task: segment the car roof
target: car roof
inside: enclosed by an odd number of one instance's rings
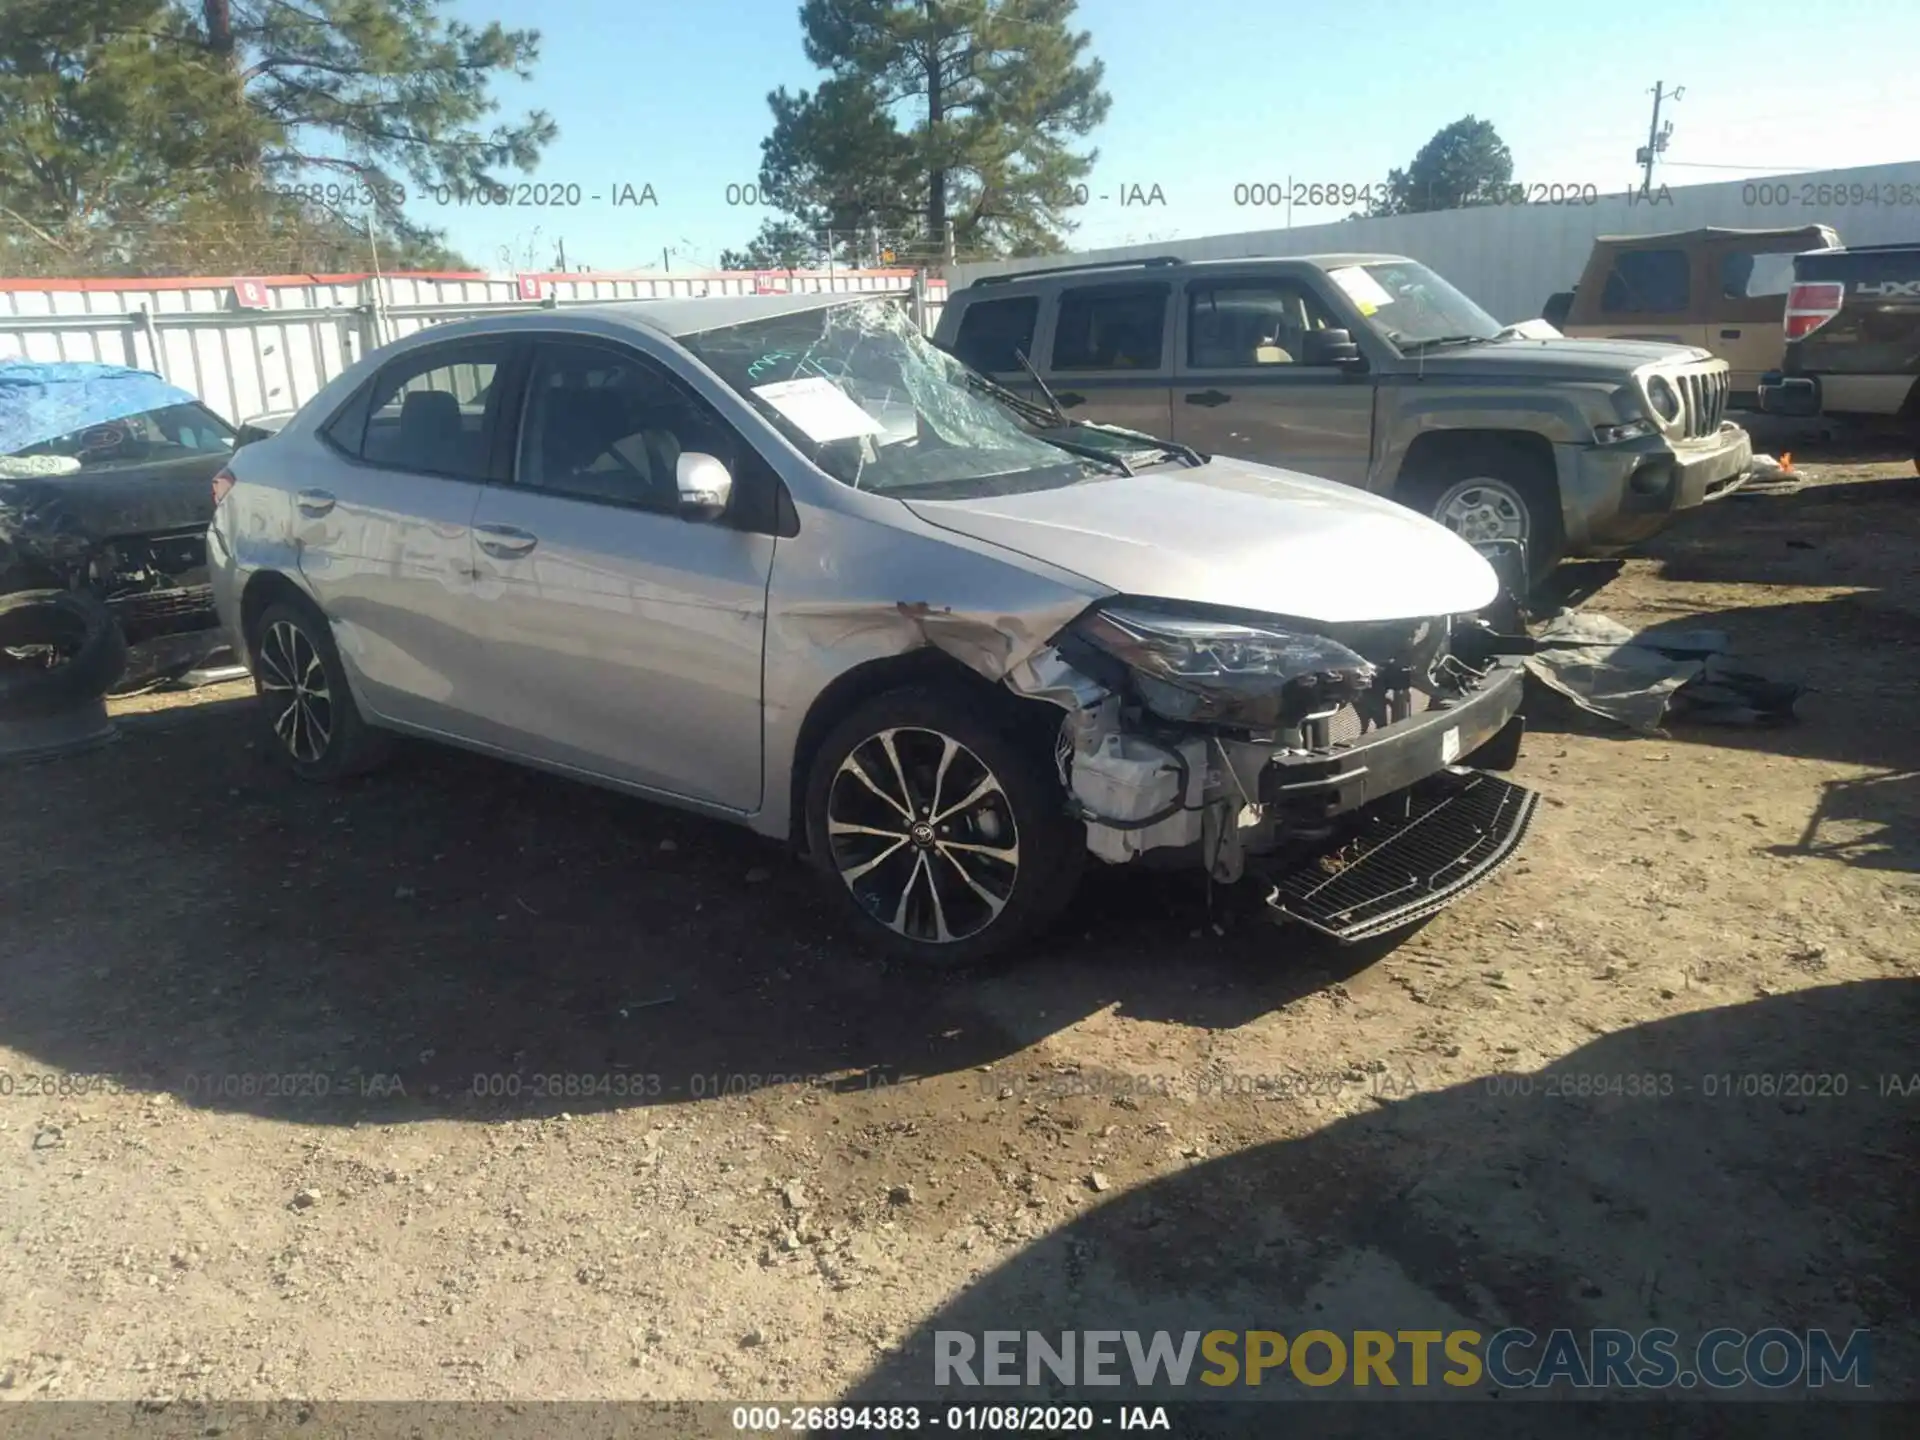
[[[552,328],[557,320],[568,322],[583,320],[647,330],[675,339],[763,319],[877,299],[898,299],[894,292],[840,292],[787,295],[742,295],[610,301],[591,304],[533,308],[432,326],[405,338],[409,340],[452,339],[507,330]]]
[[[1680,231],[1598,236],[1595,243],[1605,245],[1620,245],[1664,242],[1670,244],[1695,243],[1718,239],[1822,236],[1831,228],[1821,224],[1809,224],[1801,226],[1749,228],[1717,227],[1704,227]]]
[[[1358,265],[1419,263],[1404,255],[1368,252],[1339,252],[1289,255],[1252,255],[1189,260],[1172,256],[1072,263],[1003,272],[977,277],[956,295],[979,289],[999,291],[1046,282],[1074,283],[1096,282],[1105,277],[1116,277],[1125,283],[1144,273],[1158,278],[1166,273],[1185,274],[1279,265],[1294,265],[1328,270]]]

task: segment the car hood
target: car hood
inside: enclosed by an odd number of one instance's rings
[[[0,478],[0,555],[10,550],[20,557],[55,564],[66,563],[85,554],[101,542],[124,537],[207,527],[213,515],[211,480],[227,461],[223,454],[197,454],[145,465],[54,475]]]
[[[1712,360],[1712,353],[1697,347],[1650,341],[1560,338],[1536,339],[1513,337],[1476,345],[1446,348],[1399,362],[1399,368],[1440,378],[1518,376],[1530,380],[1608,381],[1623,382],[1635,371],[1648,364],[1670,365]]]
[[[925,522],[999,546],[1084,577],[1116,593],[1178,600],[1337,624],[1472,612],[1490,603],[1499,591],[1495,571],[1475,549],[1440,525],[1398,504],[1345,485],[1252,463],[1216,457],[1198,469],[1165,469],[1026,493],[958,501],[907,501],[909,509]]]

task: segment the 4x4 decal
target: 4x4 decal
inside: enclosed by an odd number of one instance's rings
[[[1901,297],[1920,298],[1920,280],[1905,281],[1861,282],[1856,284],[1854,294],[1886,298]]]

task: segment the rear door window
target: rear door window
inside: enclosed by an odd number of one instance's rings
[[[968,306],[963,314],[953,346],[953,354],[964,363],[981,372],[992,374],[1021,371],[1018,355],[1034,358],[1032,348],[1038,313],[1038,298],[1030,296],[977,302]]]
[[[1051,368],[1056,371],[1082,371],[1152,372],[1163,368],[1167,302],[1171,290],[1167,285],[1088,287],[1065,292],[1061,295],[1052,350]]]
[[[489,477],[490,418],[503,396],[493,382],[506,366],[509,342],[463,342],[457,347],[434,346],[397,359],[380,372],[371,389],[359,455],[367,464],[481,482]],[[340,418],[344,422],[357,407],[350,405]],[[329,436],[344,446],[344,437]]]
[[[1607,314],[1650,314],[1671,315],[1684,312],[1691,306],[1689,253],[1679,249],[1626,250],[1617,256],[1605,283],[1601,300],[1602,311]]]

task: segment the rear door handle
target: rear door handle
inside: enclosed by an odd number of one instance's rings
[[[1055,397],[1062,408],[1072,408],[1084,403],[1086,397],[1080,394],[1071,392],[1058,393]]]
[[[1185,403],[1206,407],[1213,407],[1229,403],[1232,397],[1227,393],[1212,389],[1205,391],[1185,394]]]
[[[308,489],[297,492],[295,497],[296,505],[303,515],[314,518],[322,517],[329,513],[336,505],[336,497],[328,492],[316,489]]]
[[[1735,339],[1740,338],[1742,332],[1738,329],[1722,329],[1719,333],[1720,338],[1725,339]]]
[[[501,525],[479,525],[474,527],[480,548],[497,559],[512,559],[526,555],[537,546],[538,537],[516,527]]]

